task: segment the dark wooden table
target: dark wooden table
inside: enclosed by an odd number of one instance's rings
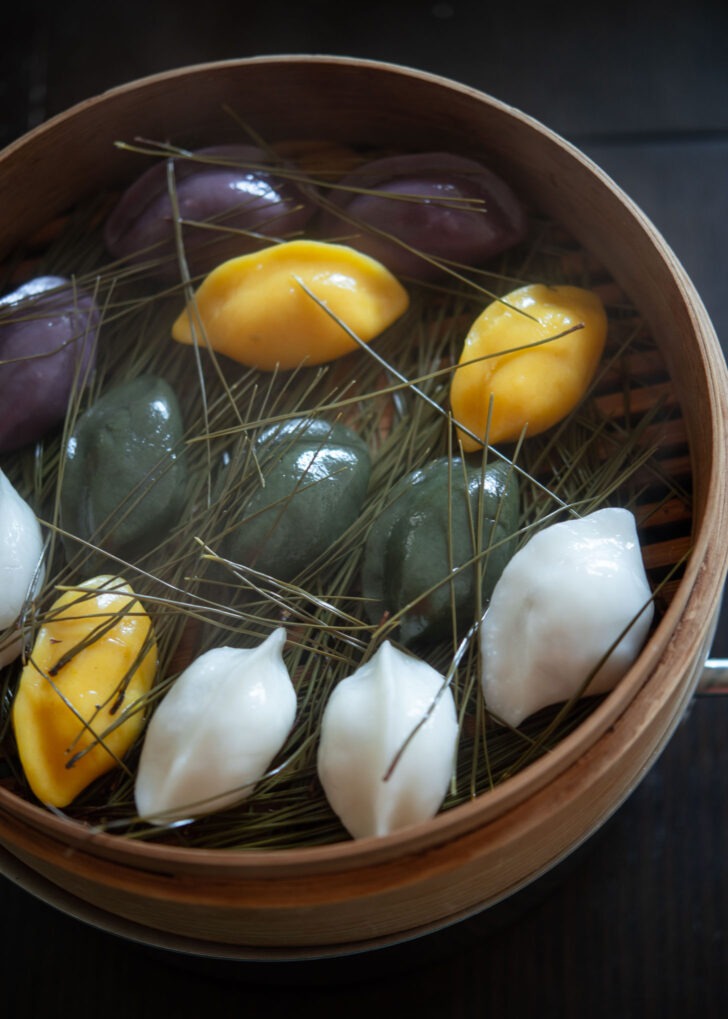
[[[618,812],[571,860],[501,909],[400,949],[319,965],[276,966],[210,963],[158,952],[108,933],[50,906],[11,881],[0,877],[0,1014],[17,1019],[55,1014],[116,1016],[289,1015],[300,1011],[368,1018],[375,1012],[432,1016],[661,1017],[728,1015],[728,696],[698,694],[661,758]],[[52,115],[111,86],[174,66],[264,53],[323,53],[383,59],[442,74],[490,93],[544,122],[593,157],[651,217],[692,276],[724,345],[728,343],[728,293],[725,264],[728,235],[728,6],[721,2],[617,2],[601,5],[462,2],[274,3],[177,2],[106,4],[69,0],[64,4],[38,3],[1,15],[0,143],[5,144]],[[728,623],[724,611],[712,651],[715,657],[728,657]]]

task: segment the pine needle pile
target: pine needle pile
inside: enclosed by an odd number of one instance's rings
[[[95,294],[102,316],[96,370],[89,386],[73,393],[63,428],[33,446],[3,457],[0,467],[37,512],[48,540],[45,587],[26,613],[30,646],[57,592],[95,575],[98,549],[78,540],[71,555],[63,541],[59,507],[66,441],[81,413],[112,385],[151,372],[167,379],[184,410],[190,478],[183,517],[156,548],[134,561],[112,561],[113,570],[128,581],[152,618],[159,648],[159,675],[144,707],[149,714],[193,657],[216,645],[253,646],[282,624],[289,634],[284,657],[298,694],[298,717],[286,745],[253,793],[238,806],[168,829],[141,823],[134,813],[133,784],[140,746],[134,746],[121,766],[89,787],[65,812],[74,819],[122,837],[163,840],[178,845],[221,849],[301,847],[340,841],[348,837],[327,803],[316,776],[316,751],[322,710],[335,684],[358,668],[385,639],[397,640],[397,617],[370,623],[363,603],[360,582],[364,541],[398,479],[436,457],[460,456],[448,405],[449,384],[469,325],[492,299],[528,282],[569,283],[599,291],[610,315],[608,347],[588,395],[569,417],[550,431],[504,448],[484,448],[483,462],[502,458],[519,477],[521,495],[520,544],[545,523],[615,504],[634,510],[659,619],[670,599],[691,544],[690,463],[682,419],[659,351],[639,315],[604,271],[557,226],[532,211],[529,238],[484,272],[455,266],[444,283],[428,285],[406,281],[411,297],[410,309],[386,333],[341,361],[271,374],[245,368],[205,348],[175,344],[169,332],[194,284],[181,269],[179,281],[165,286],[149,280],[149,265],[111,263],[104,251],[100,230],[114,195],[83,205],[54,227],[55,237],[34,240],[4,265],[4,292],[29,275],[67,275]],[[280,581],[221,553],[236,506],[261,483],[261,467],[254,454],[254,439],[266,426],[304,415],[348,423],[365,439],[374,461],[369,491],[359,519],[322,556],[291,581]],[[479,688],[477,623],[421,653],[452,685],[460,726],[457,765],[443,811],[485,794],[549,751],[593,711],[600,698],[587,697],[538,713],[516,730],[496,724],[485,710]],[[8,789],[30,798],[15,750],[9,712],[22,665],[17,661],[0,672],[0,776]],[[314,169],[300,160],[297,179],[317,186],[342,172],[319,155]],[[168,148],[148,143],[143,150],[164,154]]]

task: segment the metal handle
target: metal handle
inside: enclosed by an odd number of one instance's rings
[[[699,692],[713,694],[728,694],[728,659],[722,658],[708,658],[704,665],[703,671],[698,688]]]

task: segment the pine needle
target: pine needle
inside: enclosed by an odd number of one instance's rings
[[[85,581],[102,542],[77,540],[69,556],[59,510],[67,439],[80,415],[114,384],[151,372],[162,375],[176,392],[185,413],[184,447],[191,470],[185,513],[159,546],[134,562],[106,557],[152,616],[160,662],[157,682],[140,710],[151,711],[187,664],[202,651],[224,644],[252,646],[283,624],[289,633],[284,656],[296,686],[299,708],[293,731],[272,768],[243,803],[185,825],[142,825],[134,813],[133,784],[141,737],[120,767],[84,791],[65,814],[119,837],[153,839],[188,847],[277,849],[326,844],[348,837],[326,802],[315,771],[321,713],[334,686],[373,653],[384,638],[396,639],[396,618],[369,623],[359,581],[366,537],[399,479],[437,456],[459,457],[448,401],[449,384],[468,327],[487,302],[528,281],[599,287],[612,282],[557,226],[533,216],[528,244],[480,272],[448,263],[445,283],[412,286],[410,311],[383,335],[336,363],[268,374],[241,367],[211,350],[199,322],[193,348],[172,341],[170,326],[193,293],[179,218],[177,235],[179,282],[159,284],[148,273],[157,264],[153,250],[145,263],[110,262],[103,249],[100,227],[113,196],[102,196],[75,211],[52,245],[34,263],[35,273],[73,274],[76,286],[94,291],[103,315],[95,376],[77,380],[63,427],[34,446],[3,457],[0,466],[37,512],[49,537],[45,586],[23,613],[30,646],[59,592]],[[537,529],[568,514],[584,514],[605,505],[625,505],[636,512],[643,542],[689,544],[691,521],[687,441],[660,352],[633,308],[622,298],[608,306],[610,333],[601,369],[583,403],[555,429],[504,448],[484,447],[482,463],[501,458],[518,476],[523,498],[517,540],[520,545]],[[266,465],[257,459],[253,442],[262,429],[303,415],[339,420],[356,427],[374,458],[369,492],[359,518],[321,557],[288,582],[227,558],[223,550],[235,507],[266,480]],[[460,734],[456,765],[444,810],[486,794],[553,747],[592,712],[601,698],[584,697],[539,713],[516,730],[497,724],[482,704],[476,636],[484,607],[479,605],[469,628],[422,652],[455,695]],[[4,782],[21,796],[30,796],[17,762],[9,715],[22,664],[22,660],[0,670],[0,765]],[[685,562],[652,566],[645,555],[660,620]],[[166,143],[142,140],[119,145],[151,159],[196,158]],[[480,515],[470,518],[473,559],[459,569],[482,569],[489,553]],[[300,184],[332,183],[327,173],[312,178],[279,161],[271,148],[272,165]],[[142,486],[118,512],[124,516],[144,494]],[[22,251],[8,265],[20,264]]]

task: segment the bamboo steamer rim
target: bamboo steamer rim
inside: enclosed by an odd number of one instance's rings
[[[560,741],[554,750],[496,788],[425,823],[387,836],[292,850],[209,850],[135,841],[91,830],[0,788],[0,817],[14,818],[64,845],[144,871],[255,877],[308,877],[385,864],[457,842],[483,827],[508,816],[570,769],[577,770],[606,733],[618,729],[623,750],[667,705],[684,675],[680,711],[697,681],[694,656],[707,654],[707,639],[715,620],[728,564],[728,548],[714,537],[726,532],[728,495],[725,485],[728,375],[717,338],[696,290],[669,246],[644,214],[604,172],[576,148],[527,115],[482,92],[440,76],[386,62],[342,57],[292,54],[203,63],[156,74],[113,88],[60,114],[9,145],[0,156],[0,198],[12,194],[24,169],[34,175],[43,154],[69,134],[74,141],[86,136],[92,154],[109,141],[91,136],[91,130],[123,111],[125,120],[148,104],[153,108],[183,87],[186,95],[194,95],[196,86],[223,84],[239,75],[308,70],[342,76],[383,76],[409,90],[444,91],[467,106],[485,108],[548,147],[581,178],[589,177],[593,200],[601,199],[620,222],[630,222],[634,238],[652,251],[654,275],[671,282],[673,303],[679,307],[697,344],[709,416],[702,424],[709,440],[707,469],[694,496],[696,528],[693,550],[671,603],[634,667],[613,691],[577,729]],[[13,244],[47,220],[52,209],[57,214],[73,196],[68,185],[53,184],[34,211],[29,200],[18,209],[16,233],[11,230],[1,240]],[[628,278],[620,278],[619,266],[606,266],[641,310]],[[70,152],[73,173],[90,166],[88,154]],[[630,711],[637,700],[639,717],[631,718]],[[666,734],[677,722],[673,712]],[[625,787],[635,785],[638,774]]]

